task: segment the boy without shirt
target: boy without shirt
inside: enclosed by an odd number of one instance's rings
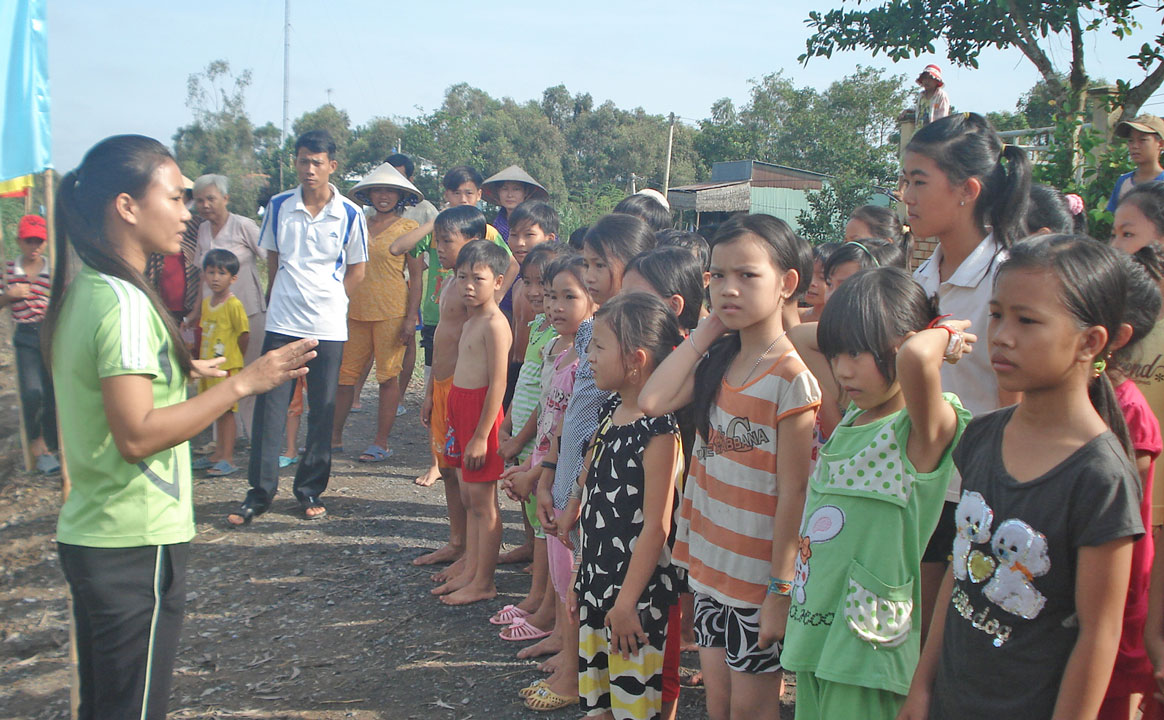
[[[455,468],[445,460],[444,451],[448,433],[447,399],[453,384],[458,355],[458,345],[468,314],[454,279],[444,283],[440,297],[440,320],[432,335],[431,373],[425,388],[425,397],[421,412],[421,421],[430,429],[432,452],[438,463],[440,477],[444,484],[450,527],[449,541],[443,548],[415,560],[415,564],[457,561],[453,566],[434,576],[434,580],[444,583],[433,590],[434,594],[445,594],[455,590],[452,580],[459,576],[466,563],[461,557],[466,545],[466,516]],[[459,206],[442,211],[435,220],[433,234],[436,239],[436,258],[441,267],[452,270],[463,247],[471,241],[484,238],[486,224],[484,215],[473,206]]]
[[[408,253],[415,258],[425,257],[427,261],[423,290],[424,294],[420,305],[422,319],[421,346],[424,352],[426,386],[432,374],[434,335],[439,319],[439,302],[442,287],[450,273],[451,265],[447,268],[440,265],[436,256],[435,219],[423,223],[416,229],[397,238],[389,248],[393,255]],[[449,208],[464,206],[476,208],[482,197],[481,189],[482,179],[478,172],[469,166],[458,166],[448,171],[442,179],[443,197]],[[433,564],[454,560],[460,554],[446,547],[413,560],[416,565]],[[416,480],[416,485],[431,486],[438,476],[440,461],[438,452],[431,469]],[[496,229],[486,223],[483,237],[508,250],[504,240]],[[506,273],[503,294],[518,276],[518,263],[512,260]]]
[[[498,297],[502,290],[509,257],[502,248],[482,240],[469,243],[462,248],[455,264],[456,276],[445,292],[453,306],[456,295],[461,298],[466,316],[458,343],[456,364],[447,403],[448,435],[444,450],[446,460],[459,469],[460,492],[467,518],[465,560],[461,573],[445,583],[450,591],[442,597],[442,602],[452,605],[467,604],[496,597],[494,575],[501,536],[501,524],[496,495],[496,484],[505,465],[498,451],[498,434],[502,418],[502,399],[504,395],[508,352],[512,337],[508,320],[498,307]]]

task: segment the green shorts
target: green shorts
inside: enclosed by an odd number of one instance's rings
[[[535,539],[545,539],[544,532],[537,515],[537,500],[535,494],[531,493],[531,495],[523,505],[526,517],[533,530]]]
[[[881,690],[818,679],[813,672],[797,672],[795,720],[827,720],[831,718],[862,718],[866,720],[894,720],[906,697],[887,690]]]

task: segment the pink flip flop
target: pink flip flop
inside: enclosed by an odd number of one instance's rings
[[[522,618],[527,617],[530,613],[512,604],[507,604],[489,619],[490,624],[509,626],[516,620]]]
[[[542,630],[531,624],[524,618],[518,618],[510,626],[499,633],[499,637],[504,640],[509,641],[519,641],[523,642],[541,639],[550,635],[551,631]]]

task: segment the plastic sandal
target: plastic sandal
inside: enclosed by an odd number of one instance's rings
[[[213,440],[197,448],[192,451],[194,455],[198,455],[200,456],[213,454],[217,450],[216,443]]]
[[[530,613],[512,604],[507,604],[489,619],[490,624],[509,626],[517,619],[528,617]]]
[[[254,518],[262,513],[258,511],[251,505],[243,504],[238,511],[228,515],[227,523],[228,527],[235,529],[250,525]],[[237,524],[230,522],[229,517],[232,515],[236,515],[242,518],[244,522]]]
[[[380,463],[390,458],[395,452],[390,449],[386,450],[374,444],[369,446],[357,460],[362,463]]]
[[[206,470],[214,466],[216,464],[207,457],[200,457],[192,461],[191,466],[191,470]]]
[[[544,679],[537,679],[528,686],[519,690],[518,695],[523,698],[528,698],[537,693],[540,688],[546,684]]]
[[[531,624],[524,617],[516,619],[509,627],[502,630],[499,634],[500,638],[507,641],[522,642],[536,640],[549,636],[552,632],[542,630]]]
[[[327,516],[327,511],[325,507],[318,497],[309,497],[300,502],[304,513],[304,519],[310,521],[321,520]],[[320,508],[322,511],[317,514],[311,515],[306,512],[312,508]]]
[[[568,697],[560,695],[550,689],[547,685],[543,685],[525,700],[525,706],[530,709],[541,712],[555,711],[579,703],[579,696]]]
[[[407,408],[402,404],[398,406],[396,412],[396,417],[401,417],[407,413]]]
[[[37,457],[35,465],[37,472],[43,475],[50,475],[58,472],[62,469],[60,463],[54,455],[50,453],[46,453]]]
[[[279,455],[279,467],[284,468],[288,467],[297,463],[299,459],[299,456],[290,457]]]
[[[211,467],[207,469],[207,475],[213,477],[225,477],[239,471],[239,467],[235,466],[228,461],[223,460],[216,463]]]

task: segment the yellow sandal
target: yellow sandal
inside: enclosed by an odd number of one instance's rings
[[[518,691],[519,696],[523,698],[528,698],[537,693],[538,689],[546,685],[544,678],[536,680],[528,686],[523,688]]]
[[[548,685],[544,685],[536,690],[534,694],[526,698],[525,705],[529,709],[537,711],[555,711],[579,703],[579,696],[568,697],[560,695],[550,689]]]

